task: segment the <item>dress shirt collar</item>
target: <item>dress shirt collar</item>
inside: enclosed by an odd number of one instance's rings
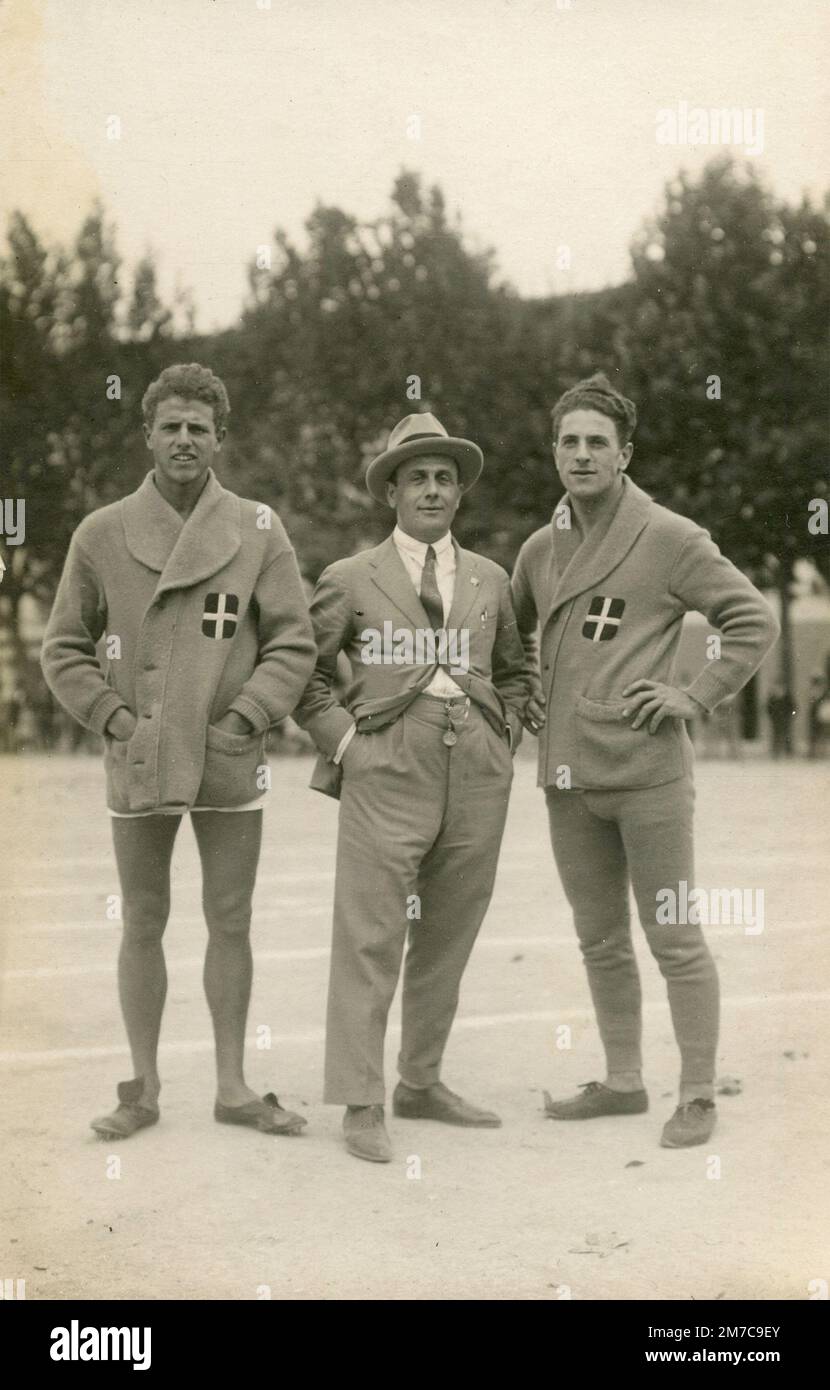
[[[425,562],[428,544],[432,544],[437,559],[440,559],[445,552],[452,549],[453,539],[450,530],[436,541],[428,543],[420,541],[411,536],[396,525],[393,532],[393,541],[398,548],[406,551],[415,558],[422,566]]]

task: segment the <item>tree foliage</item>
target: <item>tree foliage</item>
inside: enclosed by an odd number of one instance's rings
[[[429,408],[453,432],[474,438],[485,451],[482,481],[464,500],[456,528],[460,539],[509,565],[527,532],[546,521],[561,490],[551,461],[550,408],[561,391],[600,367],[637,401],[641,418],[632,473],[657,499],[705,524],[729,555],[761,581],[776,581],[785,597],[794,560],[807,555],[827,567],[826,538],[807,531],[808,502],[827,495],[826,336],[830,250],[830,208],[778,203],[753,174],[718,158],[695,180],[681,173],[667,186],[663,211],[645,224],[632,245],[632,275],[625,284],[596,292],[525,301],[499,279],[493,252],[473,247],[438,188],[425,189],[416,173],[400,173],[384,216],[366,223],[333,206],[313,209],[301,247],[276,229],[271,264],[251,263],[248,299],[236,327],[207,337],[196,337],[186,295],[166,306],[158,291],[153,255],[140,260],[127,295],[113,231],[97,205],[85,219],[72,248],[46,247],[20,213],[8,225],[8,253],[0,264],[0,331],[6,348],[0,394],[3,422],[3,495],[27,501],[26,541],[4,550],[8,570],[0,595],[0,613],[16,637],[21,596],[28,591],[49,602],[73,528],[88,511],[135,488],[148,465],[139,420],[141,395],[158,371],[172,361],[203,359],[225,379],[232,403],[231,428],[219,475],[233,489],[278,507],[310,580],[332,559],[382,537],[391,517],[369,499],[363,484],[365,467],[401,415]]]
[[[644,464],[644,480],[662,499],[707,526],[734,560],[763,578],[782,567],[789,576],[794,560],[807,555],[826,564],[827,545],[807,530],[809,500],[827,495],[828,267],[830,263],[830,221],[805,200],[797,209],[777,204],[756,179],[725,159],[710,163],[698,184],[681,175],[666,188],[666,209],[655,224],[647,225],[633,247],[634,285],[633,313],[624,328],[631,391],[642,411],[637,450]]]

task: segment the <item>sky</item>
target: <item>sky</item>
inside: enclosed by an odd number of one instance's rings
[[[797,202],[805,190],[820,199],[830,183],[829,4],[824,0],[433,0],[121,0],[0,0],[0,35],[4,78],[0,109],[5,146],[0,218],[22,209],[45,240],[70,241],[96,197],[116,225],[119,250],[129,265],[151,248],[158,257],[163,291],[180,284],[194,291],[200,328],[208,332],[236,320],[246,291],[245,266],[279,226],[301,242],[304,222],[318,200],[367,219],[383,214],[395,176],[405,166],[442,187],[450,212],[460,212],[472,246],[495,248],[500,274],[526,296],[600,287],[626,278],[632,235],[662,206],[664,185],[681,167],[696,172],[723,146],[660,143],[658,129],[672,134],[664,113],[727,108],[751,112],[751,131],[731,146],[781,197]]]

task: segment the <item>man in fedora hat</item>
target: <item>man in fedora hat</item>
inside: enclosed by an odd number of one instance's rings
[[[317,666],[295,716],[311,734],[321,756],[311,785],[340,798],[332,954],[327,1023],[325,1101],[345,1105],[344,1134],[351,1154],[382,1163],[393,1156],[384,1123],[383,1047],[387,1020],[408,933],[403,989],[400,1079],[392,1100],[395,1116],[495,1128],[501,1120],[449,1091],[440,1081],[441,1061],[457,1005],[461,977],[491,896],[526,696],[523,656],[506,574],[497,564],[458,546],[449,530],[463,494],[475,484],[484,463],[480,449],[468,440],[451,437],[433,414],[408,415],[392,429],[387,449],[370,464],[365,482],[372,497],[396,511],[396,529],[381,545],[330,565],[318,580],[311,607],[318,648]],[[332,691],[340,652],[349,658],[351,681],[342,703]]]

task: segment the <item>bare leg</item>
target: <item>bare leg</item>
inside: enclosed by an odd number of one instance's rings
[[[217,1099],[222,1105],[237,1106],[259,1098],[244,1081],[244,1042],[252,979],[252,958],[249,935],[252,899],[261,844],[262,812],[255,810],[237,813],[197,811],[191,817],[202,863],[203,881],[203,906],[209,935],[204,968],[204,986],[213,1021],[217,1071]]]
[[[119,995],[136,1077],[144,1077],[143,1102],[157,1103],[160,1088],[157,1057],[159,1036],[167,985],[162,939],[170,908],[170,865],[173,847],[181,816],[153,815],[134,819],[112,818],[113,839],[122,892],[123,931],[118,964]]]

